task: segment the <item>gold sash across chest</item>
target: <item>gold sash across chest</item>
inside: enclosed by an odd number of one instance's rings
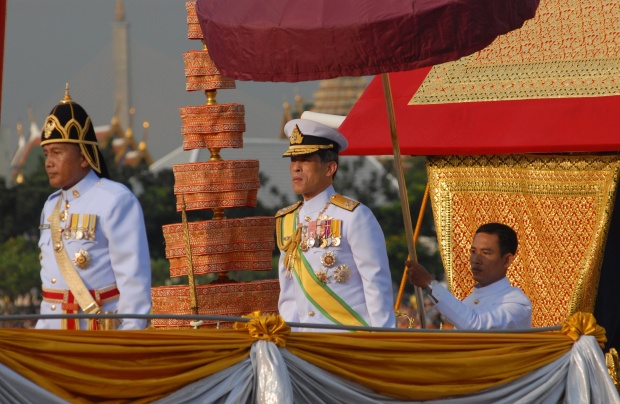
[[[326,285],[319,280],[300,248],[301,232],[297,231],[298,208],[296,210],[276,219],[276,227],[278,246],[282,251],[286,251],[285,262],[287,272],[291,270],[305,296],[324,316],[337,325],[368,326],[362,317]]]
[[[91,295],[80,276],[76,271],[65,249],[62,241],[60,225],[60,206],[61,198],[55,207],[50,220],[51,233],[53,246],[52,246],[58,266],[63,277],[67,283],[75,298],[83,312],[87,314],[96,314],[101,312],[101,309],[94,299]]]

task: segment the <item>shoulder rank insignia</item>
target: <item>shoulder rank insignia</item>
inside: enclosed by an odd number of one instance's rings
[[[276,212],[275,217],[277,217],[285,215],[295,210],[301,203],[301,201],[298,201],[298,202],[289,206],[285,207],[281,209]]]
[[[356,201],[350,199],[346,197],[339,194],[334,194],[331,198],[331,203],[341,208],[345,209],[349,211],[353,211],[360,203]]]

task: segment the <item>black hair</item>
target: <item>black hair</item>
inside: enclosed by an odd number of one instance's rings
[[[482,225],[476,230],[476,234],[480,233],[493,234],[498,236],[500,251],[502,256],[508,253],[515,255],[518,247],[518,241],[516,232],[511,227],[501,223],[487,223]]]
[[[335,162],[337,166],[336,170],[331,178],[335,178],[336,173],[339,166],[339,157],[338,152],[337,150],[333,148],[331,149],[321,149],[316,152],[318,155],[322,164],[325,164],[329,162]],[[339,146],[335,145],[335,148]]]

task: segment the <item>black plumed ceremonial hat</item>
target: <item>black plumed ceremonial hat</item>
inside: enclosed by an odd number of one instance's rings
[[[85,157],[92,169],[96,172],[99,177],[109,178],[107,167],[98,146],[97,140],[90,117],[82,107],[71,99],[67,84],[64,98],[52,110],[46,119],[41,134],[41,146],[52,143],[73,143],[79,145],[83,156]]]

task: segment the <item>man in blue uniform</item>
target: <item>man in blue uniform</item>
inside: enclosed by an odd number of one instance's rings
[[[51,186],[60,189],[48,197],[42,212],[40,225],[41,235],[39,240],[43,297],[40,314],[106,313],[133,314],[149,314],[151,307],[151,275],[150,260],[142,210],[137,198],[123,185],[109,180],[106,166],[98,147],[93,125],[85,110],[70,98],[67,86],[64,99],[54,108],[46,119],[40,138],[45,156],[45,167]],[[147,320],[127,318],[117,322],[102,320],[40,319],[35,328],[58,329],[145,329]]]
[[[290,169],[293,191],[303,197],[301,201],[277,212],[277,239],[281,254],[279,265],[279,276],[281,291],[279,301],[279,312],[286,322],[381,327],[395,327],[392,285],[383,233],[375,217],[367,207],[351,199],[336,193],[332,185],[338,166],[338,153],[347,147],[347,140],[333,128],[307,119],[295,119],[286,124],[284,130],[290,141],[290,146],[283,156],[291,158]],[[321,329],[300,328],[299,331],[316,331]]]
[[[521,289],[511,286],[506,274],[516,254],[518,243],[516,232],[510,227],[501,223],[487,223],[477,228],[470,250],[470,261],[473,278],[477,282],[471,295],[465,298],[462,302],[440,285],[422,265],[413,261],[406,261],[409,281],[416,286],[429,289],[431,295],[436,302],[435,309],[442,313],[457,329],[466,330],[515,329],[532,328],[532,307],[530,301]]]

